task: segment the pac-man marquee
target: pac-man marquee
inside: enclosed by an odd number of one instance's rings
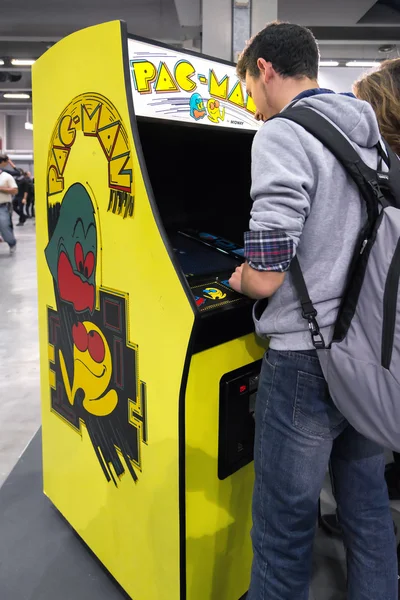
[[[247,590],[251,560],[250,507],[253,478],[251,460],[253,427],[250,406],[255,394],[261,351],[252,333],[251,304],[228,287],[229,273],[242,259],[241,239],[248,215],[249,151],[256,126],[253,107],[231,65],[198,55],[193,55],[128,36],[122,23],[112,22],[77,32],[55,45],[36,63],[33,70],[42,402],[44,487],[46,494],[125,590],[134,600],[238,600]],[[231,173],[236,159],[245,175]]]

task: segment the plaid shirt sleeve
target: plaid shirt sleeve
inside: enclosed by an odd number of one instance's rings
[[[267,271],[284,272],[288,270],[292,259],[295,253],[295,248],[293,240],[283,231],[257,230],[255,231],[249,231],[245,233],[245,256],[250,266],[254,269],[260,271]]]

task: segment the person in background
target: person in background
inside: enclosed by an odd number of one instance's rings
[[[16,168],[14,164],[8,156],[8,155],[0,153],[0,169],[5,172],[9,174],[15,179],[20,175],[20,171]]]
[[[10,254],[14,254],[16,247],[16,240],[13,231],[11,216],[12,214],[12,197],[17,191],[17,185],[13,177],[6,171],[0,169],[0,232],[1,236],[6,243],[8,243],[10,250]]]
[[[19,170],[17,170],[14,164],[8,156],[8,155],[0,153],[0,171],[4,171],[13,177],[15,181],[18,176],[20,175]],[[11,228],[13,228],[12,217],[11,219]],[[0,235],[0,242],[3,241]],[[11,208],[12,206],[12,197],[11,200]],[[11,218],[12,216],[12,209],[11,211]]]
[[[400,58],[384,61],[379,69],[362,77],[353,85],[353,90],[356,97],[369,103],[373,108],[377,118],[381,133],[386,142],[396,154],[400,157]],[[385,477],[389,492],[390,500],[400,500],[400,453],[393,453],[394,462],[386,466]],[[321,522],[322,526],[332,533],[341,535],[341,527],[337,515],[331,514],[323,516]],[[400,559],[400,545],[398,551],[398,559]]]
[[[24,171],[21,168],[19,171],[19,175],[16,179],[18,190],[16,195],[13,200],[13,207],[14,211],[18,214],[19,218],[18,226],[23,226],[27,218],[25,212],[25,208],[27,204],[28,197],[29,191],[29,185],[28,180]]]
[[[28,183],[28,194],[26,208],[26,214],[28,218],[34,218],[35,214],[34,209],[34,180],[31,174],[28,170],[28,172],[26,172],[26,176]]]
[[[356,97],[369,103],[375,111],[382,135],[385,140],[396,154],[400,156],[400,58],[383,61],[379,69],[366,75],[357,81],[353,86],[353,90]]]
[[[385,461],[383,449],[358,433],[337,410],[330,395],[289,271],[293,257],[298,256],[310,294],[316,304],[322,335],[330,343],[356,241],[363,222],[363,205],[358,188],[350,181],[343,167],[319,141],[297,124],[279,118],[265,122],[255,134],[252,151],[252,206],[250,229],[245,235],[245,261],[229,279],[233,289],[259,301],[253,308],[257,333],[270,339],[270,347],[263,360],[256,405],[255,468],[256,479],[253,500],[253,539],[254,556],[248,600],[308,600],[319,497],[330,459],[335,476],[336,492],[347,552],[348,600],[396,600],[398,595],[396,543],[384,475]],[[271,23],[251,40],[238,61],[237,71],[262,118],[270,119],[292,103],[317,111],[334,123],[351,141],[363,160],[372,167],[377,164],[380,134],[375,114],[369,105],[354,98],[318,88],[319,50],[313,34],[307,28],[287,23]]]
[[[369,103],[375,111],[383,138],[395,153],[400,157],[400,58],[383,61],[378,70],[363,77],[354,84],[353,90],[356,97]],[[394,500],[400,500],[400,453],[394,453],[394,463],[387,466],[386,475],[390,498]]]

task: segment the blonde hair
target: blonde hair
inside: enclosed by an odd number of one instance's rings
[[[353,90],[355,94],[359,99],[367,101],[371,105],[375,112],[382,135],[394,152],[400,155],[400,58],[398,59],[388,60],[383,62],[378,70],[363,77],[353,85]]]

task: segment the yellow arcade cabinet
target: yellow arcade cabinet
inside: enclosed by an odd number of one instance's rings
[[[133,600],[239,600],[248,588],[252,554],[250,538],[254,424],[251,413],[263,351],[252,332],[251,301],[235,293],[228,285],[229,275],[243,259],[242,241],[250,209],[250,148],[255,131],[254,108],[237,79],[233,65],[127,35],[124,24],[118,21],[85,29],[60,41],[35,63],[33,74],[35,169],[37,189],[37,248],[40,327],[44,490],[52,502]]]

